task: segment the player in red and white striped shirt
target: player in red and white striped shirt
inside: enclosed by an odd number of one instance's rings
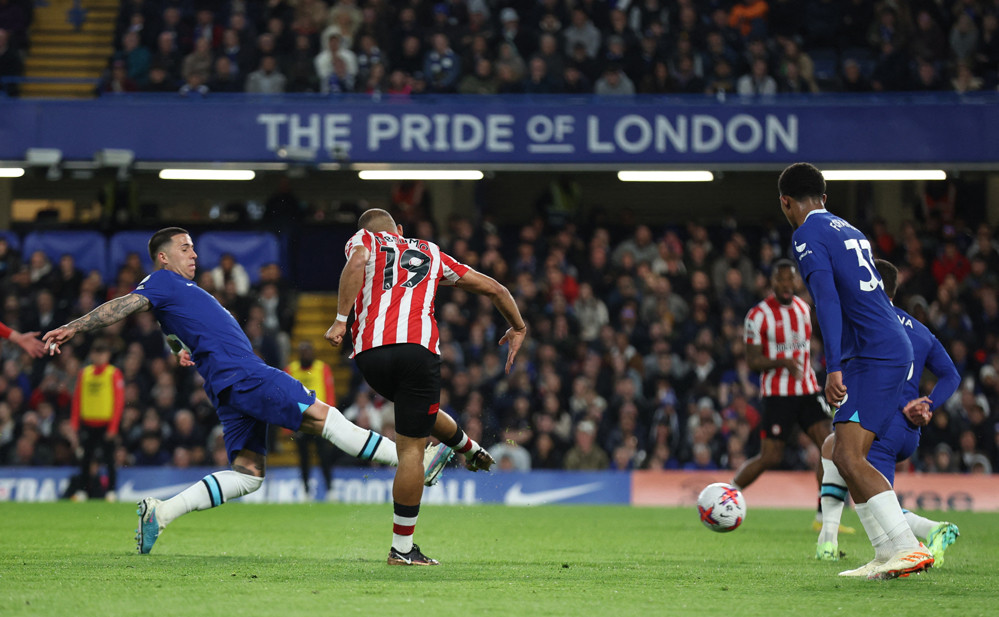
[[[453,259],[431,241],[403,237],[403,230],[384,209],[369,209],[359,217],[359,230],[346,244],[347,261],[339,283],[338,316],[324,337],[335,347],[342,342],[351,305],[356,315],[352,330],[353,356],[365,380],[377,392],[394,403],[399,464],[393,487],[394,512],[393,539],[388,558],[388,565],[438,565],[436,560],[426,557],[412,541],[423,491],[424,449],[431,434],[445,445],[464,455],[469,470],[489,469],[494,461],[487,451],[468,437],[447,413],[438,413],[441,387],[439,337],[434,308],[438,284],[446,284],[489,297],[510,325],[498,344],[509,343],[506,370],[508,374],[526,334],[527,327],[509,290],[498,282]],[[441,458],[440,466],[447,462],[448,457]]]
[[[745,321],[744,336],[749,367],[761,373],[761,386],[763,405],[760,453],[743,464],[731,482],[740,488],[746,488],[765,471],[779,465],[783,459],[785,445],[795,424],[801,427],[819,449],[831,430],[831,420],[821,399],[821,393],[810,359],[810,344],[812,331],[811,312],[807,303],[793,294],[798,278],[796,265],[791,260],[782,259],[775,263],[771,277],[772,294],[749,311]],[[819,465],[817,475],[821,485],[822,469]]]

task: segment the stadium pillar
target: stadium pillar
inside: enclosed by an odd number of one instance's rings
[[[986,180],[986,220],[994,227],[999,224],[999,175],[995,174],[988,174]]]
[[[902,182],[872,182],[872,203],[876,214],[885,220],[887,228],[893,232],[898,232],[901,228],[902,224],[906,217],[904,208],[903,187]]]
[[[428,181],[425,186],[431,197],[432,209],[432,214],[435,224],[439,230],[447,230],[449,218],[456,215],[474,220],[475,202],[475,182],[467,181]]]
[[[0,229],[11,229],[12,195],[12,185],[13,181],[10,179],[0,179]]]

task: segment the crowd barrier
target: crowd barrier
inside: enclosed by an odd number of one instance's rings
[[[548,471],[473,473],[456,469],[446,471],[440,483],[425,490],[424,503],[454,505],[497,504],[528,506],[551,504],[604,504],[694,507],[699,491],[709,483],[730,481],[731,472],[685,472],[681,471],[591,472]],[[307,491],[296,468],[271,468],[260,490],[240,500],[252,503],[301,503],[314,500],[351,504],[391,503],[394,469],[335,468],[332,491],[327,491],[315,469]],[[955,511],[999,511],[999,476],[940,474],[898,474],[895,487],[904,508]],[[0,501],[47,502],[59,500],[77,469],[68,467],[46,468],[0,467]],[[815,508],[817,485],[814,474],[807,472],[768,472],[744,492],[750,508]],[[119,473],[118,499],[131,502],[147,496],[168,498],[212,472],[212,468],[187,468],[123,468]]]
[[[148,253],[148,241],[155,230],[119,231],[108,237],[97,231],[37,231],[28,233],[22,238],[13,231],[2,231],[12,248],[21,251],[23,261],[27,262],[34,251],[43,251],[55,267],[64,254],[72,255],[78,269],[84,272],[98,271],[106,282],[114,282],[118,271],[132,252],[137,254],[147,272],[152,271],[152,263]],[[254,232],[225,231],[193,234],[200,268],[211,269],[218,265],[223,254],[230,253],[246,270],[251,282],[255,284],[260,280],[260,267],[272,263],[283,265],[278,238],[270,232]]]

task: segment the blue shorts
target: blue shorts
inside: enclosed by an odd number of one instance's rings
[[[876,438],[871,446],[867,459],[888,480],[890,484],[894,485],[895,466],[898,462],[908,459],[915,451],[919,444],[920,434],[920,429],[910,423],[899,409],[893,416],[885,436]]]
[[[239,382],[219,393],[217,414],[221,421],[226,450],[231,462],[239,451],[246,449],[266,456],[267,424],[274,424],[293,430],[300,429],[303,412],[317,400],[315,393],[309,391],[298,381],[286,373],[272,367],[265,367],[255,371],[250,377]]]
[[[903,387],[910,373],[911,363],[902,366],[867,360],[854,359],[847,362],[843,370],[843,382],[847,389],[847,395],[834,415],[833,423],[850,422],[857,422],[864,428],[874,433],[877,437],[882,438],[886,435],[894,415],[898,414],[899,404],[901,400]]]

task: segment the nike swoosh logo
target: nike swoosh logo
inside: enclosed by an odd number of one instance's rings
[[[541,505],[580,496],[598,490],[604,485],[601,481],[578,486],[527,493],[522,492],[522,484],[518,482],[509,489],[504,498],[504,504],[518,506]]]
[[[807,243],[803,243],[799,245],[795,243],[795,248],[797,252],[802,252],[806,249],[807,245]]]
[[[187,283],[186,286],[191,287],[189,286],[193,286],[196,284],[192,283]]]
[[[167,499],[177,494],[192,485],[192,482],[163,486],[159,486],[141,491],[135,490],[134,481],[128,481],[120,486],[117,492],[118,499],[121,501],[135,501],[147,497],[153,497]]]

